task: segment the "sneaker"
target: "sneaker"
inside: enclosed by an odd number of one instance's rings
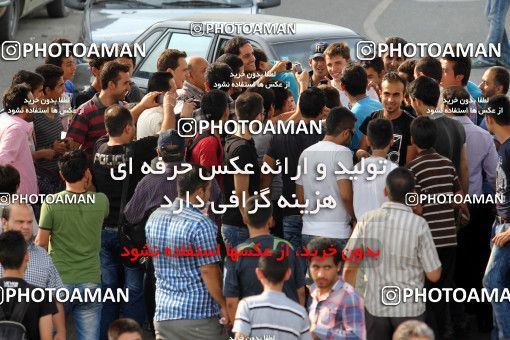
[[[498,62],[493,62],[482,59],[475,59],[472,63],[472,68],[485,68],[495,66],[499,65],[496,63]]]

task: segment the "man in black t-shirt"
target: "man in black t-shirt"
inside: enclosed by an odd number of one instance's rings
[[[26,242],[20,231],[8,231],[0,234],[0,263],[4,269],[4,275],[0,282],[0,286],[4,291],[7,289],[15,289],[19,292],[29,292],[37,287],[27,283],[23,278],[29,260],[28,255]],[[52,315],[58,312],[54,301],[50,303],[46,296],[42,302],[30,302],[30,292],[28,296],[26,311],[21,321],[22,325],[25,326],[28,340],[48,340],[52,339]],[[20,295],[12,297],[7,301],[1,300],[0,308],[5,316],[6,321],[12,319],[17,306],[19,306],[18,298],[25,302],[26,297]],[[7,299],[7,294],[4,294],[4,298]],[[1,329],[0,325],[0,337],[2,336]],[[39,293],[36,298],[39,298]]]
[[[383,118],[390,120],[392,124],[394,133],[394,144],[389,148],[388,157],[389,160],[402,166],[406,164],[408,160],[413,159],[417,153],[415,147],[411,144],[410,135],[410,127],[411,123],[414,118],[411,114],[401,109],[401,104],[404,98],[405,82],[396,72],[390,72],[384,75],[381,85],[381,101],[384,107],[383,110],[373,112],[360,126],[360,130],[363,134],[359,148],[356,153],[358,159],[369,157],[368,148],[367,132],[368,124],[372,119]]]
[[[129,302],[122,306],[123,316],[136,320],[139,324],[143,324],[145,320],[145,312],[143,296],[143,278],[144,272],[142,267],[129,268],[121,263],[120,255],[122,251],[119,245],[118,231],[119,217],[121,210],[121,200],[123,185],[128,182],[127,194],[125,199],[124,206],[130,199],[136,186],[143,176],[142,167],[150,167],[151,160],[157,156],[156,151],[158,135],[148,137],[134,141],[135,127],[130,111],[119,105],[111,105],[105,112],[104,120],[108,135],[100,138],[95,144],[93,162],[93,181],[97,191],[105,193],[110,203],[109,214],[104,221],[101,239],[101,277],[103,289],[111,288],[114,292],[117,288],[129,288]],[[101,338],[106,340],[108,326],[114,320],[119,318],[120,303],[104,302],[101,317]],[[161,131],[165,131],[170,128],[173,120],[169,116],[173,114],[170,110],[165,110]],[[170,94],[166,93],[163,105],[171,105],[169,99]],[[172,98],[173,104],[176,98]]]
[[[288,164],[288,171],[282,172],[283,188],[283,195],[287,201],[293,205],[296,199],[295,195],[296,183],[292,178],[296,177],[300,157],[302,152],[310,146],[322,140],[323,134],[315,133],[310,127],[309,131],[302,131],[295,134],[277,134],[272,137],[267,151],[263,158],[263,162],[267,163],[273,170],[277,170],[277,160],[281,164],[285,164],[285,158]],[[326,111],[326,98],[324,92],[318,88],[313,87],[304,91],[301,95],[299,101],[299,109],[302,116],[302,121],[309,126],[310,122],[320,120]],[[300,250],[302,246],[302,216],[297,208],[287,207],[283,209],[283,222],[284,238],[291,243],[296,250]],[[262,189],[271,187],[273,174],[265,174],[262,176],[261,187]]]
[[[234,207],[227,208],[222,217],[222,223],[221,232],[225,244],[231,247],[235,247],[246,240],[249,236],[247,228],[243,220],[244,204],[249,197],[259,190],[260,186],[260,168],[255,144],[248,128],[248,124],[245,124],[246,129],[238,129],[237,133],[227,137],[224,148],[224,163],[229,171],[235,171],[234,163],[238,168],[250,170],[251,174],[226,174],[223,179],[223,202],[228,205],[237,199],[232,196],[237,196],[238,204]],[[243,121],[248,122],[263,119],[263,98],[257,93],[242,93],[236,100],[236,113],[238,121]]]
[[[284,283],[283,291],[287,297],[304,306],[305,300],[304,277],[301,262],[297,260],[294,249],[290,243],[282,239],[270,235],[270,229],[273,223],[272,212],[273,214],[273,208],[271,204],[267,207],[260,207],[266,202],[259,196],[253,196],[246,202],[245,214],[250,236],[251,237],[237,247],[237,251],[255,251],[258,249],[262,252],[269,249],[279,255],[279,259],[287,256],[292,273],[291,277]],[[259,257],[241,257],[237,258],[233,255],[226,257],[223,289],[223,293],[226,298],[228,312],[230,320],[235,320],[236,309],[240,300],[246,297],[261,294],[263,290],[263,286],[257,278],[255,270],[257,268]]]

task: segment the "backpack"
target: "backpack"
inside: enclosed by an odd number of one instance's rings
[[[23,301],[16,304],[12,313],[12,314],[8,320],[2,308],[0,306],[0,340],[26,340],[28,336],[27,337],[27,332],[25,327],[22,323],[22,319],[23,320],[29,305],[29,302]]]

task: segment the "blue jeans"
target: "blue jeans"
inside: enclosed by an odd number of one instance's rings
[[[288,241],[293,246],[294,250],[300,253],[302,252],[303,241],[302,236],[302,231],[303,223],[301,215],[290,215],[283,217],[283,227],[284,239]],[[306,276],[307,268],[308,265],[306,257],[300,256],[301,265],[303,270],[303,275]]]
[[[95,302],[66,302],[64,305],[65,314],[72,316],[77,335],[78,340],[99,340],[100,318],[101,314],[102,304],[99,300]],[[99,283],[84,283],[80,284],[65,284],[64,286],[72,297],[73,291],[78,290],[82,298],[85,298],[85,289],[89,289],[94,297],[94,290],[102,288]]]
[[[497,289],[500,296],[505,288],[510,287],[510,243],[507,243],[502,247],[491,244],[492,251],[489,259],[483,280],[483,286],[487,289]],[[510,339],[510,302],[506,301],[500,302],[492,302],[494,318],[494,327],[491,339],[495,340]],[[491,240],[497,234],[510,228],[510,223],[503,224],[495,220],[492,230]]]
[[[102,234],[100,255],[101,265],[102,287],[103,291],[109,288],[115,293],[117,288],[126,288],[130,291],[128,296],[129,302],[121,305],[110,301],[104,302],[101,315],[101,339],[108,340],[107,331],[110,323],[119,318],[122,306],[122,317],[131,318],[138,322],[141,326],[144,324],[146,317],[144,298],[143,284],[144,272],[143,268],[130,268],[123,265],[120,261],[121,250],[119,244],[118,233],[114,230],[103,229]]]
[[[486,41],[487,47],[489,43],[496,44],[501,43],[501,60],[506,64],[510,64],[510,45],[505,27],[505,21],[509,6],[509,0],[487,0],[486,9],[486,13],[489,23],[489,32]],[[492,62],[496,62],[495,58],[484,58],[482,59]]]
[[[240,244],[246,241],[249,237],[249,232],[247,227],[235,226],[226,224],[222,224],[221,231],[222,237],[224,241],[225,245],[227,245],[233,248],[237,247]]]

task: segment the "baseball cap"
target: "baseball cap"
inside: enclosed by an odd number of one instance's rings
[[[184,139],[180,136],[179,135],[177,131],[173,129],[170,129],[163,132],[159,135],[157,144],[159,148],[165,147],[168,146],[177,146],[179,151],[184,151]]]
[[[327,47],[328,47],[328,43],[323,41],[318,41],[320,42],[315,42],[311,47],[311,55],[310,57],[311,59],[319,57],[323,58],[323,54]]]

